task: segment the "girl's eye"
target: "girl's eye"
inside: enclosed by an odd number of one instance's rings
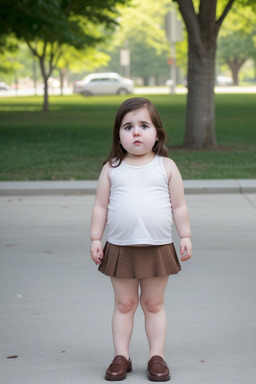
[[[143,130],[144,129],[148,128],[148,125],[144,124],[142,126]]]
[[[128,125],[126,125],[124,129],[128,131],[130,131],[132,128],[132,126]]]

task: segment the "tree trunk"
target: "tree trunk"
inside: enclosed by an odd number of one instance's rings
[[[238,86],[239,84],[239,79],[238,75],[241,68],[245,62],[247,60],[236,58],[238,59],[236,59],[232,61],[227,61],[227,63],[229,66],[232,72],[232,76],[234,85]]]
[[[56,66],[61,53],[61,46],[60,42],[54,51],[54,43],[49,43],[49,45],[47,41],[44,41],[43,49],[43,53],[39,54],[37,50],[37,42],[35,43],[35,47],[33,47],[30,41],[26,39],[25,40],[26,42],[33,54],[39,61],[41,72],[43,78],[44,84],[44,96],[43,111],[48,113],[49,109],[48,84],[48,80],[50,77],[53,71],[54,67]],[[47,49],[47,43],[50,48],[51,52],[49,60],[49,68],[47,72],[46,68],[47,54],[46,55]],[[53,63],[54,59],[55,61],[55,65]]]
[[[63,69],[59,69],[60,85],[61,96],[63,96],[64,80],[64,71]]]
[[[48,88],[48,78],[46,78],[48,77],[44,78],[44,97],[43,110],[44,112],[48,112],[49,110],[49,105]]]
[[[232,70],[233,85],[238,86],[239,84],[239,79],[238,75],[239,71],[240,68],[236,67],[238,66],[230,66],[231,72]]]
[[[64,67],[66,68],[59,69],[60,82],[61,94],[62,95],[64,95],[64,87],[68,87],[68,67]]]
[[[215,82],[215,57],[216,45],[207,50],[204,46],[199,49],[195,44],[189,44],[189,51],[188,76],[188,91],[187,100],[186,123],[186,129],[184,143],[186,147],[198,149],[216,147],[215,126],[214,84]]]
[[[48,80],[51,73],[47,74],[45,68],[45,62],[44,64],[45,57],[43,56],[39,58],[40,63],[41,73],[42,73],[44,84],[44,97],[43,110],[44,112],[48,112],[49,110],[49,106],[48,89]]]
[[[215,78],[215,65],[216,41],[219,30],[225,18],[232,6],[235,0],[227,0],[226,4],[220,17],[216,21],[217,0],[199,0],[199,12],[197,14],[192,0],[176,0],[179,6],[179,9],[184,20],[188,34],[189,46],[188,85],[186,125],[186,129],[184,143],[186,147],[198,149],[216,147],[215,126],[214,86]]]

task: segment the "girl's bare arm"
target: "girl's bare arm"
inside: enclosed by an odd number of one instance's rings
[[[175,163],[170,159],[165,158],[164,163],[167,174],[169,181],[170,198],[171,200],[173,216],[176,228],[180,238],[180,252],[182,256],[181,259],[182,261],[186,261],[191,258],[192,254],[191,233],[187,204],[185,199],[183,183],[181,175]]]
[[[109,164],[105,164],[102,170],[98,180],[96,195],[95,201],[92,213],[90,234],[91,244],[90,252],[92,260],[97,264],[101,264],[101,260],[103,257],[103,248],[101,240],[105,229],[107,217],[108,201],[109,203],[110,185],[109,174],[110,168]]]

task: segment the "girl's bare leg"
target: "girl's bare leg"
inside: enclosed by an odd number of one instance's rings
[[[144,312],[145,318],[145,326],[149,344],[150,350],[150,354],[149,358],[155,355],[158,355],[164,358],[164,351],[166,336],[166,332],[167,324],[165,311],[164,306],[164,295],[168,280],[168,276],[162,276],[164,277],[159,277],[144,279],[140,280],[141,290],[141,295],[140,299],[142,308]]]
[[[129,357],[129,350],[130,340],[132,335],[134,320],[134,315],[138,305],[139,301],[138,293],[139,281],[140,280],[132,279],[110,278],[114,289],[115,306],[112,321],[112,330],[115,355],[122,355],[128,359]]]

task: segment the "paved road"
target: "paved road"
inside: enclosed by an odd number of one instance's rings
[[[256,94],[256,86],[215,86],[215,93],[249,93]],[[169,94],[171,89],[167,86],[146,86],[144,87],[138,87],[134,89],[134,94]],[[35,96],[35,91],[32,87],[28,89],[24,89],[14,90],[12,89],[8,91],[0,91],[0,97],[6,97],[29,96]],[[187,94],[187,88],[183,86],[179,86],[181,87],[176,87],[175,94]],[[60,88],[49,88],[49,95],[60,95]],[[72,88],[65,88],[63,92],[65,95],[69,95],[73,94]],[[36,95],[43,95],[44,93],[43,87],[39,87],[36,92]]]
[[[112,292],[108,278],[98,273],[88,254],[89,243],[88,238],[90,216],[94,195],[42,196],[0,196],[0,203],[0,347],[0,382],[4,384],[87,384],[102,383],[105,369],[112,358],[112,345],[110,323],[113,303]],[[190,262],[184,264],[180,274],[170,279],[166,295],[166,307],[169,325],[166,350],[166,357],[172,372],[172,382],[176,384],[254,384],[256,375],[255,355],[256,345],[255,255],[256,211],[256,194],[235,193],[231,194],[192,194],[187,196],[193,232],[194,255]],[[134,384],[146,383],[146,365],[148,357],[148,350],[141,309],[137,313],[131,351],[134,369],[125,382]],[[7,359],[12,355],[18,355],[13,359]]]

